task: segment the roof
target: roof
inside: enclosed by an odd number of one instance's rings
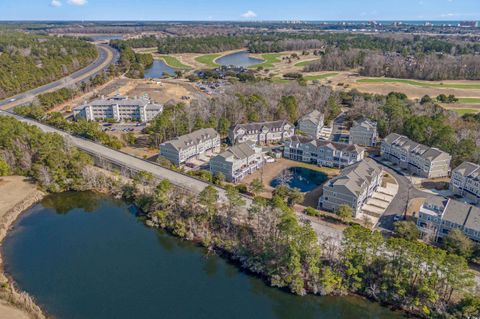
[[[318,110],[314,110],[310,112],[304,115],[304,116],[300,118],[299,122],[304,121],[310,121],[315,124],[321,124],[323,125],[324,118],[323,114],[319,111]]]
[[[434,196],[436,195],[428,197],[425,201],[425,204],[429,204],[439,208],[443,210],[444,209],[446,205],[448,200],[446,198],[439,196]]]
[[[232,130],[236,131],[241,128],[242,128],[248,131],[259,131],[264,127],[271,129],[277,128],[278,129],[282,128],[287,124],[288,124],[292,125],[285,120],[280,120],[278,121],[262,122],[239,124],[236,125],[231,128]]]
[[[470,212],[464,225],[465,228],[471,229],[480,232],[480,210],[478,207],[472,206],[472,208]]]
[[[464,176],[470,176],[479,169],[480,169],[480,165],[475,164],[470,162],[464,162],[461,164],[453,170],[453,172],[458,173]]]
[[[376,130],[377,128],[377,123],[369,119],[363,118],[362,118],[358,120],[354,120],[353,123],[352,128],[357,128],[359,127],[364,128],[368,130]]]
[[[348,152],[354,152],[361,153],[365,149],[355,144],[349,144],[333,142],[327,140],[319,139],[315,139],[307,137],[301,136],[297,136],[295,135],[285,141],[284,144],[288,144],[290,143],[295,145],[302,144],[306,144],[310,143],[313,146],[317,148],[321,147],[325,147],[341,151]]]
[[[124,106],[134,106],[143,107],[147,106],[147,108],[161,108],[162,106],[158,104],[151,103],[151,100],[140,98],[142,99],[134,98],[136,99],[131,99],[125,96],[115,95],[114,97],[108,98],[97,99],[92,101],[89,103],[85,103],[82,105],[75,107],[76,111],[84,108],[87,106],[111,106],[115,105]]]
[[[470,226],[475,226],[475,220],[480,221],[480,209],[474,206],[455,200],[450,199],[448,203],[443,214],[443,220],[459,225],[466,226],[466,224],[470,219]],[[476,229],[480,230],[478,227],[478,223]],[[468,227],[474,229],[474,228]]]
[[[175,149],[180,150],[191,147],[192,145],[196,145],[204,141],[218,137],[220,136],[214,129],[210,128],[204,128],[206,129],[201,129],[185,135],[178,137],[175,139],[166,142],[161,145],[171,144]]]
[[[225,158],[226,159],[232,158],[236,160],[239,160],[247,158],[255,154],[255,150],[247,143],[241,143],[236,145],[229,148],[229,149],[222,153],[216,156]]]
[[[437,160],[447,160],[451,159],[451,155],[437,148],[430,147],[413,141],[408,138],[408,137],[394,133],[390,133],[384,140],[384,143],[390,144],[400,148],[409,153],[415,154],[425,159],[430,161]]]
[[[328,183],[324,186],[337,189],[339,191],[346,190],[356,196],[360,195],[370,184],[374,176],[380,174],[382,170],[374,160],[367,158],[355,164],[351,165],[347,167],[342,171],[340,175],[334,178]]]

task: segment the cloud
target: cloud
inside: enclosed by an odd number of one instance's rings
[[[251,10],[248,10],[248,11],[242,14],[241,16],[244,18],[256,18],[257,16],[257,14]]]
[[[78,6],[82,6],[86,4],[87,2],[87,0],[68,0],[67,3],[71,5]]]
[[[57,0],[52,0],[50,4],[50,6],[55,7],[61,7],[62,5],[61,1]]]

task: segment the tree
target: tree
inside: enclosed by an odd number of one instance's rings
[[[458,229],[452,229],[448,234],[448,235],[443,238],[443,248],[449,252],[463,257],[468,258],[472,255],[474,246],[472,241],[467,237],[465,235],[462,230]]]
[[[397,236],[411,241],[414,241],[418,239],[420,235],[420,232],[417,227],[415,223],[410,221],[398,221],[394,223],[394,230]]]
[[[10,167],[7,163],[7,162],[0,158],[0,176],[6,176],[10,174]]]
[[[214,174],[212,182],[217,185],[221,185],[225,180],[226,179],[225,175],[221,172],[218,172]]]
[[[304,194],[297,188],[293,188],[295,189],[290,189],[290,190],[288,194],[287,202],[291,208],[292,207],[295,205],[304,201]]]
[[[339,206],[337,211],[336,214],[345,222],[350,220],[353,216],[353,211],[351,207],[345,204],[343,204]]]
[[[164,179],[156,186],[155,193],[155,200],[163,205],[165,205],[170,199],[170,192],[172,188],[172,183],[168,180]]]
[[[250,189],[253,194],[257,195],[264,191],[264,187],[262,182],[260,179],[256,178],[250,184]]]

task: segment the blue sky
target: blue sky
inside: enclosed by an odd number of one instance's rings
[[[304,20],[480,20],[480,0],[295,0],[164,0],[0,0],[0,20],[291,20],[295,19]]]

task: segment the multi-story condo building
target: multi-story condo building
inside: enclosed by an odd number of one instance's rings
[[[298,136],[294,136],[284,141],[284,157],[293,160],[316,164],[321,166],[342,168],[354,164],[364,159],[364,149],[356,145],[343,144],[320,139],[315,139]]]
[[[381,183],[383,169],[372,159],[367,158],[362,161],[347,167],[343,169],[340,175],[327,182],[323,187],[323,193],[319,200],[318,208],[331,211],[337,211],[339,207],[344,204],[352,207],[354,218],[361,210],[363,205],[372,195]]]
[[[232,145],[249,141],[255,142],[259,145],[281,142],[288,138],[292,137],[294,134],[294,126],[286,121],[280,120],[282,121],[265,122],[242,124],[236,125],[230,128],[228,136]]]
[[[176,165],[179,165],[191,158],[204,153],[209,150],[218,151],[220,147],[220,136],[213,128],[209,128],[205,129],[201,129],[185,135],[178,137],[174,140],[168,141],[160,145],[160,155],[166,158]]]
[[[75,118],[83,118],[91,121],[112,119],[119,122],[122,121],[135,121],[144,123],[152,120],[157,115],[163,111],[163,105],[151,103],[151,101],[143,98],[139,99],[130,99],[124,96],[117,95],[108,99],[103,98],[75,107],[73,113]]]
[[[459,229],[463,231],[466,236],[475,241],[480,242],[480,208],[458,201],[438,196],[432,196],[426,200],[420,209],[417,222],[417,226],[424,236],[431,236],[436,240],[445,236],[453,229]]]
[[[412,141],[405,136],[393,133],[385,138],[381,145],[381,151],[382,157],[396,164],[414,174],[421,177],[430,178],[434,178],[445,177],[449,175],[450,167],[451,155],[436,148],[432,148]]]
[[[321,131],[324,126],[324,115],[317,110],[314,110],[308,113],[298,120],[298,130],[310,137],[317,139],[321,137]]]
[[[214,157],[209,162],[211,174],[223,173],[227,181],[230,182],[236,183],[240,181],[246,176],[256,171],[263,166],[264,162],[260,147],[256,147],[253,143],[241,143],[231,147],[224,152]]]
[[[378,138],[377,127],[377,123],[368,119],[363,119],[359,120],[355,120],[350,130],[349,137],[349,144],[356,144],[366,146],[375,146]]]
[[[450,185],[450,189],[454,194],[465,197],[467,199],[476,204],[480,203],[480,165],[475,164],[470,162],[464,162],[452,171]]]

